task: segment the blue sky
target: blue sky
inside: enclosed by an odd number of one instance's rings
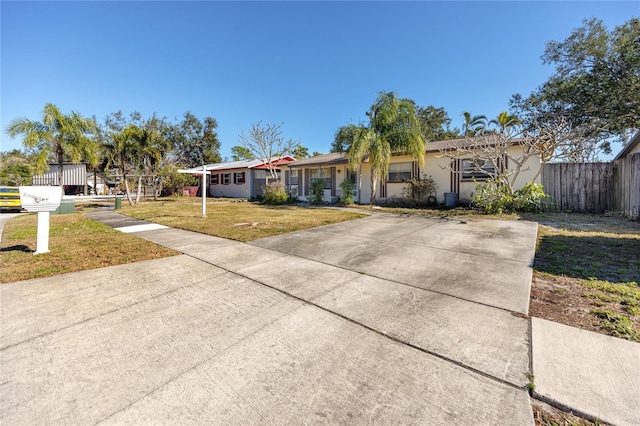
[[[364,121],[365,113],[381,90],[394,91],[423,105],[443,106],[458,128],[463,110],[492,117],[507,109],[512,93],[528,94],[547,79],[553,69],[540,61],[546,41],[563,40],[586,18],[594,16],[603,20],[609,29],[640,15],[640,2],[514,2],[149,2],[34,2],[0,1],[1,31],[1,120],[0,151],[22,147],[19,139],[12,140],[4,133],[9,121],[21,116],[40,120],[43,106],[51,101],[67,113],[75,110],[86,116],[96,116],[101,123],[107,114],[120,110],[127,113],[137,110],[147,117],[155,112],[176,122],[187,109],[200,118],[207,116],[217,118],[222,157],[230,156],[230,148],[239,144],[238,134],[260,120],[266,123],[283,123],[284,137],[298,140],[311,151],[328,152],[338,126]]]

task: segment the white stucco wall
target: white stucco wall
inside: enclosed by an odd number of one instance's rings
[[[440,158],[440,152],[426,153],[424,166],[420,167],[420,177],[431,176],[437,185],[436,198],[439,203],[444,203],[444,193],[452,192],[452,181],[458,177],[452,174],[449,165],[451,160],[447,158]],[[541,166],[539,158],[533,157],[528,159],[521,169],[515,182],[514,188],[518,189],[535,178],[536,183],[541,181],[538,172]],[[368,163],[362,163],[362,190],[360,203],[368,203],[370,196],[370,167]],[[476,187],[476,182],[470,181],[460,181],[459,188],[459,199],[464,202],[469,202]],[[405,183],[387,183],[387,197],[401,197]],[[521,156],[522,151],[519,146],[513,146],[509,148],[510,155],[514,158]],[[410,156],[392,157],[391,163],[414,161]],[[511,160],[508,165],[508,169],[514,170],[516,166]],[[381,197],[378,183],[377,198]]]
[[[451,160],[447,158],[438,158],[441,154],[438,152],[427,154],[423,173],[432,176],[438,186],[436,197],[439,203],[444,203],[444,193],[453,191],[452,182],[452,175],[449,166]],[[528,182],[534,180],[539,183],[541,180],[539,173],[541,166],[540,161],[538,157],[530,157],[524,164],[520,170],[514,184],[514,189],[520,189]],[[459,199],[463,202],[469,202],[476,187],[476,182],[461,180],[459,186]],[[522,149],[518,146],[512,146],[508,149],[509,155],[513,158],[519,158],[522,154]],[[515,171],[516,165],[513,161],[508,161],[507,168],[509,170]]]
[[[245,169],[233,169],[221,171],[213,171],[212,174],[217,174],[219,179],[218,184],[209,184],[209,192],[210,196],[217,197],[242,198],[250,198],[251,194],[250,188],[252,176],[252,171],[249,169],[243,168]],[[234,184],[234,173],[240,173],[245,172],[245,182],[242,184]],[[230,173],[230,184],[223,184],[222,174]]]
[[[444,193],[453,192],[453,181],[458,180],[458,176],[452,173],[449,165],[451,160],[447,158],[441,158],[439,152],[426,153],[424,165],[419,168],[420,177],[431,176],[437,185],[436,198],[439,203],[444,203]],[[355,201],[362,204],[368,204],[371,196],[370,163],[364,161],[357,170],[358,180]],[[519,189],[534,178],[537,183],[541,181],[539,173],[541,165],[538,157],[531,157],[522,167],[515,182],[514,188]],[[465,181],[459,180],[459,199],[463,202],[469,202],[476,187],[476,181]],[[386,182],[386,198],[402,196],[405,183],[399,182]],[[344,181],[348,175],[348,170],[346,165],[336,165],[336,196],[340,197],[342,193],[339,183]],[[415,161],[409,156],[393,156],[390,163],[407,163]],[[511,146],[508,151],[513,158],[518,158],[523,154],[520,146]],[[301,201],[309,198],[302,195],[302,188],[306,174],[303,172],[303,178],[298,187],[298,196]],[[381,191],[380,182],[376,183],[376,198],[381,199]],[[507,166],[509,170],[514,170],[516,165],[513,161],[509,161]],[[332,197],[326,194],[325,201],[330,202]]]

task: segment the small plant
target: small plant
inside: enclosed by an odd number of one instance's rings
[[[322,204],[323,200],[324,190],[324,179],[315,179],[311,181],[310,188],[310,199],[309,201],[313,204]]]
[[[262,201],[264,204],[275,205],[281,205],[287,203],[289,199],[289,197],[287,193],[279,181],[271,182],[266,185],[263,196]]]
[[[354,204],[354,193],[355,195],[354,188],[355,184],[348,180],[340,183],[340,188],[342,189],[342,193],[341,202],[346,205]]]
[[[287,192],[288,198],[287,203],[292,204],[294,204],[298,202],[298,193],[297,188],[292,188]]]
[[[529,391],[530,394],[535,391],[534,375],[530,372],[525,372],[524,374],[528,380],[528,382],[526,386]]]
[[[613,336],[625,338],[631,340],[640,340],[640,332],[635,331],[633,328],[633,323],[627,316],[615,314],[613,311],[606,309],[595,308],[590,311],[599,318],[601,319],[600,326],[609,331]]]

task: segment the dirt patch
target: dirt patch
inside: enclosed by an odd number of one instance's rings
[[[543,402],[531,398],[531,402],[536,426],[591,426],[595,425],[602,426],[608,426],[604,423],[600,422],[595,423],[585,419],[557,409]]]
[[[529,313],[532,316],[591,331],[602,333],[599,324],[599,319],[591,313],[592,301],[584,296],[587,289],[578,283],[576,279],[559,276],[546,276],[536,271],[533,277],[530,300]]]

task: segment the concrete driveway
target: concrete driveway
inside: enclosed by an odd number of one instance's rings
[[[527,310],[536,232],[536,223],[470,220],[465,221],[381,215],[261,240],[246,244],[175,229],[151,229],[109,211],[95,211],[91,216],[118,228],[135,226],[136,235],[183,252],[180,256],[0,286],[0,405],[2,425],[41,423],[111,424],[534,424],[524,375],[530,370]]]

